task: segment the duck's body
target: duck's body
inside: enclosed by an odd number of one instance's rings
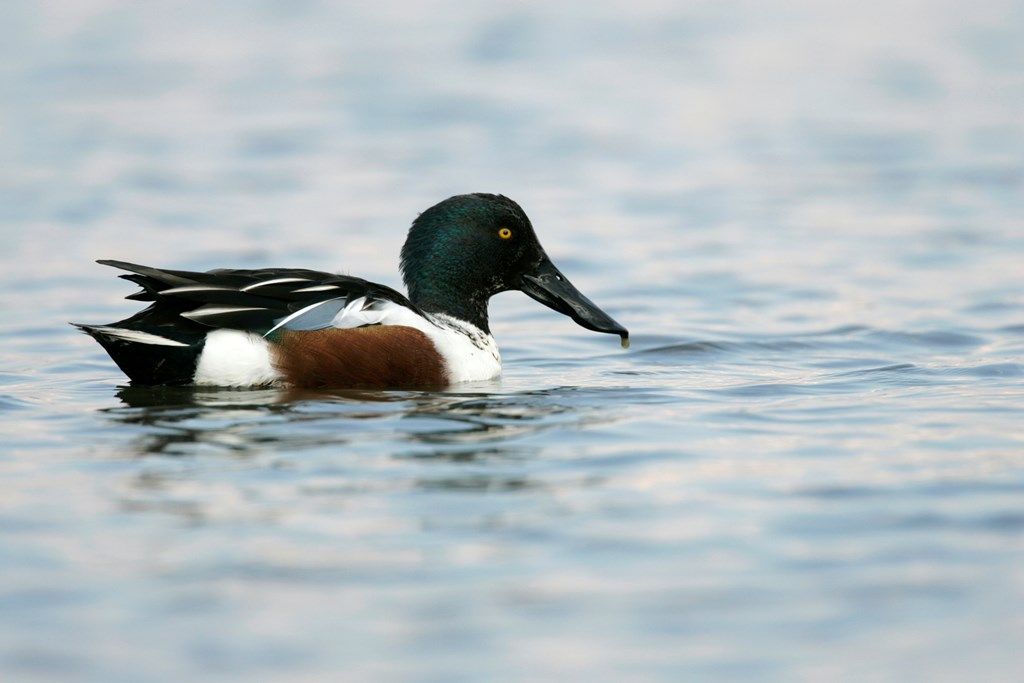
[[[461,195],[431,208],[414,223],[401,258],[410,298],[388,287],[357,278],[301,269],[217,270],[202,273],[159,269],[111,260],[99,261],[129,272],[121,277],[143,287],[128,299],[154,302],[148,308],[123,321],[107,325],[77,325],[95,338],[134,383],[241,387],[252,386],[423,388],[494,378],[502,372],[499,351],[487,325],[487,301],[493,293],[518,288],[590,328],[620,334],[625,342],[629,334],[574,289],[545,256],[523,211],[512,201],[496,195]]]
[[[427,314],[395,290],[357,278],[297,269],[220,270],[204,273],[162,270],[106,259],[100,263],[131,272],[123,276],[144,288],[130,299],[155,301],[149,308],[124,321],[106,326],[78,326],[96,339],[133,381],[143,384],[190,384],[214,386],[255,386],[278,385],[336,387],[365,386],[395,387],[434,386],[495,378],[502,370],[497,346],[490,333],[441,313]]]

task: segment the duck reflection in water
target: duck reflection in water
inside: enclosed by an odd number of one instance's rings
[[[529,457],[538,449],[523,445],[518,438],[586,419],[588,410],[571,405],[560,389],[508,394],[444,392],[337,390],[321,392],[278,390],[212,390],[193,387],[160,387],[128,386],[116,393],[124,405],[104,410],[114,422],[143,428],[133,450],[139,455],[189,456],[204,453],[249,456],[269,451],[281,453],[336,446],[365,449],[368,445],[390,456],[426,460],[470,461]],[[380,423],[369,429],[363,421],[392,421],[393,429],[382,429]]]

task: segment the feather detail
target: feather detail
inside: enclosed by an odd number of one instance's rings
[[[160,291],[159,294],[163,296],[186,294],[186,293],[193,294],[202,292],[221,291],[240,291],[235,288],[227,286],[207,285],[185,285],[187,286],[174,287]]]
[[[330,322],[347,303],[345,299],[338,298],[320,301],[305,307],[285,317],[276,323],[264,336],[270,335],[282,327],[292,330],[313,330],[320,329],[330,326]]]
[[[260,324],[266,318],[267,308],[255,307],[205,305],[195,310],[181,313],[181,317],[210,327],[238,329],[244,330]]]
[[[338,285],[317,285],[308,287],[292,290],[292,294],[309,293],[337,290],[340,289]]]
[[[264,336],[285,329],[313,330],[334,326],[347,328],[380,323],[383,315],[366,312],[393,305],[420,312],[407,298],[393,289],[357,278],[303,269],[219,270],[200,272],[165,270],[119,261],[105,260],[100,263],[130,271],[122,277],[139,285],[143,290],[130,295],[133,300],[154,301],[159,311],[208,328],[225,328],[253,332]],[[349,302],[363,300],[360,305],[349,307]]]
[[[92,335],[100,335],[112,339],[141,344],[181,347],[188,347],[188,344],[154,334],[136,330],[106,326],[75,325],[81,329]]]
[[[250,291],[254,289],[273,285],[308,282],[309,278],[285,277],[259,282],[242,287],[239,291],[246,292]]]

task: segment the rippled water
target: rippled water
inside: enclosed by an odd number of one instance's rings
[[[258,680],[676,680],[696,676],[732,679],[1009,680],[1019,676],[1024,585],[1024,7],[1018,2],[768,2],[561,4],[380,3],[344,8],[313,2],[131,4],[91,1],[6,4],[0,30],[0,234],[3,238],[0,349],[0,671],[5,679],[171,680],[252,677]],[[349,272],[397,286],[397,251],[414,214],[451,193],[498,190],[522,202],[553,258],[579,287],[634,332],[629,352],[514,293],[494,299],[492,321],[506,363],[503,379],[437,393],[297,393],[130,388],[102,350],[65,322],[108,322],[131,311],[128,285],[90,260],[108,257],[183,268],[300,266]]]

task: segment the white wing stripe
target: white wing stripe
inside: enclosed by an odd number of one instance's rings
[[[165,295],[187,293],[205,291],[236,291],[236,289],[232,287],[211,285],[191,285],[187,286],[176,287],[163,290],[158,293],[161,295]]]
[[[144,344],[182,347],[189,346],[187,344],[153,334],[135,330],[103,326],[92,328],[97,332],[109,337],[120,339],[126,341]]]
[[[262,307],[221,306],[205,306],[192,311],[180,314],[184,317],[191,319],[218,315],[251,311],[255,311],[270,310]]]
[[[316,286],[306,287],[304,288],[292,290],[292,293],[308,293],[326,291],[340,289],[337,285],[318,285]]]
[[[280,284],[300,282],[309,282],[309,278],[285,277],[255,283],[242,288],[238,291],[247,292],[257,288],[276,284]]]

